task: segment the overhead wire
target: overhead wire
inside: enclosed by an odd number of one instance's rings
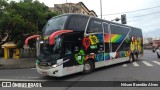
[[[147,8],[136,10],[124,12],[114,13],[102,15],[103,16],[107,16],[119,14],[128,13],[136,12],[141,11],[152,9],[157,8],[159,8],[160,6],[157,6],[153,7]],[[99,14],[98,16],[100,16]]]
[[[154,12],[147,14],[140,15],[129,17],[126,18],[133,18],[145,16],[156,14],[159,14],[160,12],[160,11],[156,11],[158,12]]]

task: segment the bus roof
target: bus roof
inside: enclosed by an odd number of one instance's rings
[[[94,18],[107,22],[114,24],[121,25],[121,26],[125,26],[133,28],[140,29],[140,28],[135,27],[127,25],[114,22],[107,20],[95,17],[82,14],[69,13],[65,13],[67,14],[63,14],[55,17],[64,16],[82,16]],[[54,16],[53,18],[55,18]]]

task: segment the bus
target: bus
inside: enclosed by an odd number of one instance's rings
[[[52,18],[47,22],[42,31],[42,35],[34,35],[29,37],[25,40],[25,44],[28,45],[28,41],[31,39],[37,39],[36,46],[38,55],[36,61],[36,66],[37,72],[44,75],[56,77],[60,77],[80,72],[82,72],[86,74],[93,72],[96,68],[98,68],[115,64],[125,62],[127,61],[132,62],[143,56],[143,38],[141,29],[109,21],[93,17],[80,14],[64,14]]]

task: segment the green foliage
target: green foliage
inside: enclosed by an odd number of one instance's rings
[[[28,36],[40,33],[41,32],[43,27],[47,21],[49,19],[54,16],[58,15],[59,14],[55,12],[51,12],[47,6],[43,3],[38,2],[40,1],[34,0],[22,0],[19,2],[12,1],[8,3],[7,0],[0,0],[0,34],[2,38],[5,34],[5,33],[9,33],[9,39],[7,40],[15,42],[19,47],[22,47],[24,43],[24,41]],[[31,47],[32,45],[33,47],[33,43],[29,43]]]

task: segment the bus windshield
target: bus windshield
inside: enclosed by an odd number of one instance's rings
[[[51,18],[44,27],[42,31],[43,31],[43,34],[48,35],[52,34],[54,31],[58,30],[62,30],[64,27],[64,25],[66,21],[68,16],[61,16],[59,17]]]
[[[39,60],[44,61],[55,61],[60,58],[61,53],[59,52],[61,52],[60,47],[61,49],[61,37],[60,39],[59,37],[55,39],[55,44],[53,45],[46,44],[46,43],[42,41],[41,43],[40,41],[40,53],[38,57]]]

